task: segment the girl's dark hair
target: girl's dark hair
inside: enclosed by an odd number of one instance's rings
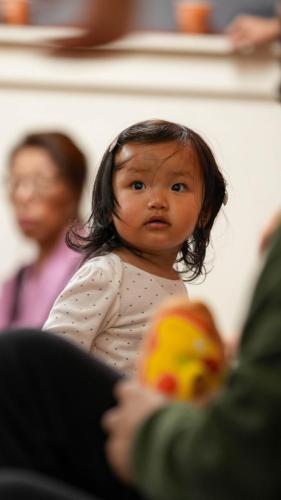
[[[86,159],[83,153],[70,137],[63,133],[54,131],[55,132],[50,132],[32,133],[27,135],[15,146],[10,155],[10,165],[16,155],[16,154],[25,148],[30,147],[42,148],[47,152],[55,164],[60,175],[71,188],[79,200],[81,196],[85,182],[87,173],[87,164]]]
[[[190,146],[197,156],[202,169],[204,184],[204,195],[200,214],[192,237],[183,243],[177,261],[183,263],[183,272],[188,273],[187,281],[192,281],[205,271],[204,262],[206,251],[210,238],[210,232],[216,217],[226,197],[226,184],[211,150],[204,140],[195,132],[185,126],[162,120],[148,120],[133,125],[122,131],[107,149],[102,159],[94,184],[92,198],[92,212],[87,224],[89,230],[87,236],[81,236],[73,229],[68,235],[68,243],[73,249],[83,252],[85,256],[85,260],[91,257],[103,255],[119,247],[126,247],[137,253],[137,250],[121,239],[116,230],[112,220],[112,214],[116,214],[117,201],[113,192],[112,179],[115,168],[115,156],[122,146],[128,143],[149,144],[174,141],[181,146]]]

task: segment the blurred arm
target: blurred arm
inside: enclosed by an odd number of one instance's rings
[[[81,20],[76,26],[83,28],[84,32],[79,36],[67,38],[55,41],[58,48],[63,50],[92,47],[111,42],[117,39],[126,33],[130,27],[130,23],[134,5],[134,0],[88,0],[83,12],[81,14]]]
[[[226,31],[234,48],[237,49],[252,48],[256,48],[264,46],[278,39],[281,35],[281,28],[280,19],[276,17],[268,19],[256,16],[244,15],[240,15],[234,19],[234,21],[227,27]]]

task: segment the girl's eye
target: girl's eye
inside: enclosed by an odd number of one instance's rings
[[[171,189],[174,191],[179,192],[185,191],[186,189],[186,185],[182,183],[176,183],[174,184],[173,184]]]
[[[133,185],[131,185],[134,190],[140,190],[144,189],[145,186],[143,182],[139,181],[136,181],[131,184]]]

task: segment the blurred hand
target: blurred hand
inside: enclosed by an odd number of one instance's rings
[[[134,11],[134,0],[88,0],[85,4],[82,19],[76,27],[82,28],[81,34],[76,36],[58,39],[50,43],[53,47],[53,54],[75,57],[83,55],[83,52],[76,53],[75,51],[78,49],[92,48],[114,41],[126,33],[130,28],[132,15]]]
[[[234,19],[232,23],[226,28],[226,32],[229,36],[233,46],[236,50],[251,48],[257,48],[268,44],[279,38],[281,34],[281,27],[278,18],[269,18],[271,19],[256,16],[244,15],[240,15]]]
[[[83,58],[93,57],[93,51],[86,49],[92,49],[99,46],[110,42],[115,39],[105,33],[100,34],[96,30],[94,34],[91,30],[83,30],[79,35],[75,36],[71,36],[63,38],[62,37],[53,39],[46,40],[46,45],[48,54],[52,56],[64,57],[68,58],[79,59]]]
[[[237,333],[233,334],[232,335],[232,336],[225,341],[225,346],[226,366],[229,368],[231,366],[237,355],[238,350],[240,342],[241,333]]]
[[[105,413],[102,419],[102,425],[105,431],[109,434],[106,446],[106,452],[108,460],[117,475],[123,480],[128,483],[132,482],[131,467],[130,459],[132,444],[135,434],[140,424],[150,415],[167,403],[167,399],[161,394],[143,388],[135,381],[121,381],[115,386],[114,393],[119,405]]]

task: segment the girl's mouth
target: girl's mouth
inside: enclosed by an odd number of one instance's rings
[[[167,220],[163,218],[159,217],[153,217],[147,221],[145,225],[150,227],[157,228],[163,228],[168,226],[169,224]]]

